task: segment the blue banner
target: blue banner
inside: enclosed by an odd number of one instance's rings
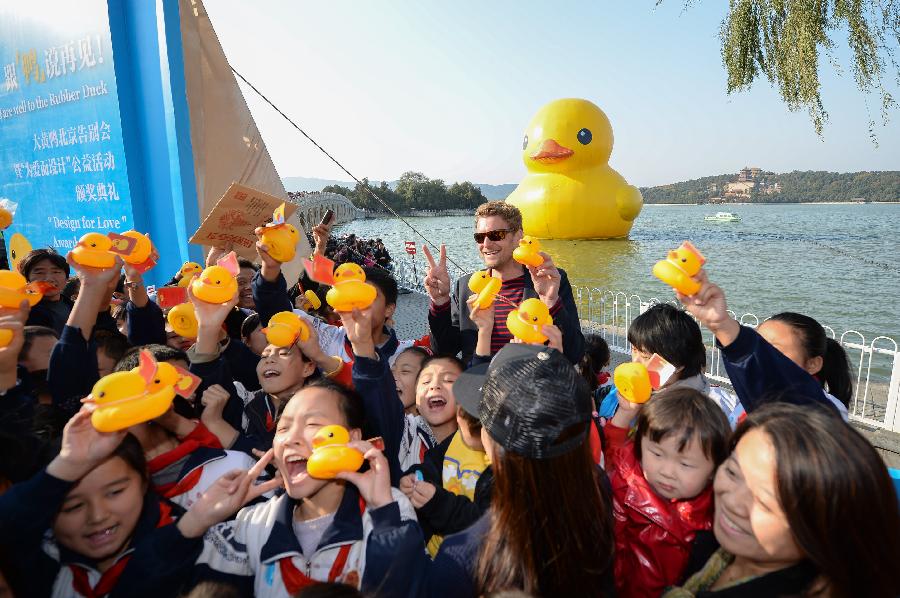
[[[106,0],[44,1],[36,3],[9,3],[0,9],[0,130],[0,197],[18,203],[13,224],[4,234],[11,264],[33,248],[50,246],[64,254],[87,232],[125,231],[134,228],[107,6]]]

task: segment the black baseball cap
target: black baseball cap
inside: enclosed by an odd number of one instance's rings
[[[543,459],[555,457],[566,453],[581,445],[588,433],[592,410],[590,388],[565,355],[555,349],[535,345],[510,343],[503,347],[489,364],[481,364],[463,372],[455,381],[453,389],[457,404],[470,414],[477,417],[493,439],[506,449],[528,458]],[[561,441],[561,435],[577,424],[584,424],[584,431]]]

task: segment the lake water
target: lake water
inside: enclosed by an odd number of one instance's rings
[[[645,299],[652,297],[671,299],[671,290],[651,275],[652,264],[688,238],[705,254],[710,278],[725,289],[730,308],[739,315],[751,312],[762,318],[784,310],[808,314],[836,331],[857,330],[869,341],[878,334],[900,339],[900,204],[820,205],[742,205],[726,207],[742,217],[741,223],[704,223],[703,216],[717,211],[715,206],[645,206],[628,239],[598,241],[543,241],[544,248],[568,274],[573,284],[638,294]],[[481,266],[472,236],[473,224],[470,217],[408,218],[421,233],[436,243],[446,242],[450,257],[466,269],[473,270]],[[392,255],[404,255],[404,241],[420,239],[399,219],[359,220],[340,227],[339,232],[353,232],[363,237],[382,237]],[[421,267],[425,264],[421,253],[416,258]]]

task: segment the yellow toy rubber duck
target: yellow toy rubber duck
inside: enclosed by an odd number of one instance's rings
[[[470,277],[468,283],[468,289],[477,295],[474,305],[481,309],[485,309],[491,306],[500,290],[503,282],[498,278],[492,276],[489,270],[475,271]]]
[[[7,270],[0,270],[0,307],[17,309],[23,300],[27,300],[30,306],[34,306],[42,299],[44,290],[53,286],[48,283],[43,282],[27,283],[26,279],[20,273]]]
[[[364,458],[360,451],[346,446],[350,441],[350,433],[341,425],[329,425],[320,429],[313,438],[313,451],[307,462],[307,472],[311,477],[319,479],[332,479],[340,472],[350,472],[357,471],[362,465]]]
[[[294,258],[296,250],[296,246],[300,238],[300,233],[295,227],[287,223],[275,225],[268,225],[264,227],[260,238],[260,242],[268,247],[268,254],[274,259],[282,263],[289,262]]]
[[[0,206],[0,230],[4,230],[10,226],[13,222],[13,215],[9,210],[2,206]]]
[[[190,284],[192,279],[195,274],[201,274],[202,268],[197,262],[185,262],[179,271],[181,276],[177,286],[186,287]]]
[[[613,374],[613,382],[618,394],[633,403],[640,404],[647,402],[650,398],[653,390],[649,373],[647,369],[643,364],[635,362],[626,362],[616,367]]]
[[[544,258],[540,255],[541,245],[537,239],[526,235],[519,242],[519,246],[514,250],[513,255],[514,260],[523,265],[535,267],[539,266],[544,262]]]
[[[88,233],[81,237],[75,247],[71,252],[74,261],[79,264],[85,266],[99,268],[112,268],[115,264],[115,255],[110,250],[112,247],[112,242],[109,237],[99,233]]]
[[[177,305],[171,308],[167,315],[167,321],[170,325],[175,333],[184,338],[189,339],[196,339],[198,334],[198,322],[193,304],[189,302]]]
[[[134,230],[130,230],[121,234],[126,237],[134,238],[136,241],[135,247],[129,255],[123,256],[123,260],[127,263],[133,265],[141,265],[149,259],[152,249],[152,245],[149,237]]]
[[[658,262],[653,266],[652,274],[684,295],[689,296],[696,294],[701,289],[701,284],[691,278],[697,275],[707,260],[690,241],[685,241],[676,249],[668,252],[666,259]]]
[[[279,347],[286,347],[291,345],[298,341],[305,341],[309,339],[310,335],[310,331],[306,322],[296,314],[290,311],[285,311],[274,314],[270,319],[267,327],[262,330],[269,344]]]
[[[321,306],[321,301],[314,291],[310,290],[306,290],[304,294],[305,301],[309,309],[314,310],[318,310]]]
[[[236,278],[228,269],[219,265],[214,265],[206,268],[192,284],[191,289],[195,297],[208,303],[219,304],[225,303],[233,298],[238,289]]]
[[[14,233],[10,238],[8,242],[10,258],[10,263],[13,269],[18,269],[19,262],[32,251],[32,246],[27,238],[20,233]]]
[[[523,145],[523,160],[529,173],[506,200],[521,209],[525,234],[542,238],[567,239],[625,237],[643,206],[642,193],[608,165],[613,145],[613,131],[608,118],[598,106],[584,99],[559,99],[542,107],[528,125]]]
[[[333,275],[335,285],[326,293],[326,302],[339,312],[349,312],[355,308],[362,310],[367,308],[374,302],[377,293],[374,287],[365,283],[366,277],[364,271],[359,265],[352,263],[344,263],[336,268]]]
[[[544,325],[553,325],[553,320],[546,305],[537,298],[531,298],[522,302],[518,308],[510,312],[507,318],[507,328],[515,337],[526,343],[535,344],[541,344],[548,340],[541,330]]]
[[[157,384],[153,386],[158,371],[157,362],[145,351],[141,351],[141,365],[135,370],[112,373],[102,378],[94,385],[89,398],[95,407],[91,417],[91,421],[95,429],[101,432],[114,432],[158,417],[168,410],[175,395],[174,386]],[[154,392],[148,391],[152,387]]]
[[[8,329],[0,329],[0,347],[5,347],[9,345],[12,341],[14,337],[14,335],[12,331]]]

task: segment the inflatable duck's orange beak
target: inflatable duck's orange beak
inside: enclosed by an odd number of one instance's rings
[[[546,164],[550,164],[560,162],[574,154],[574,151],[561,145],[553,139],[548,139],[542,142],[536,153],[530,157],[534,160]]]

